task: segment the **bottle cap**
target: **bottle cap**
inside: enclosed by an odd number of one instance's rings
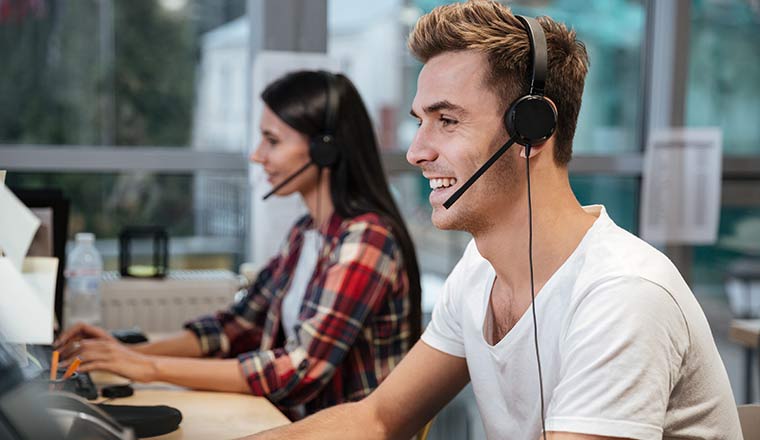
[[[76,242],[93,243],[95,239],[95,237],[93,233],[85,232],[80,232],[75,235],[75,238]]]

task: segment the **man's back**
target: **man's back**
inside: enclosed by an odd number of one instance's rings
[[[535,298],[547,414],[546,427],[550,430],[633,438],[671,438],[734,439],[741,438],[736,410],[726,373],[718,354],[706,320],[696,300],[672,264],[660,252],[615,225],[598,206],[590,208],[599,217],[575,251],[555,273]],[[533,326],[530,309],[502,340],[490,346],[483,333],[494,271],[471,244],[447,283],[445,293],[423,338],[429,345],[453,356],[465,356],[488,438],[538,438],[540,431],[539,389],[533,339]]]

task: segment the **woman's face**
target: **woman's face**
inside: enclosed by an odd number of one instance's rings
[[[260,123],[261,141],[250,157],[251,161],[262,165],[270,183],[273,187],[282,182],[310,161],[309,150],[309,141],[307,136],[289,126],[276,115],[269,107],[265,105],[263,111]],[[314,166],[309,168],[275,193],[278,195],[283,196],[298,192],[303,195],[316,189],[318,168]]]

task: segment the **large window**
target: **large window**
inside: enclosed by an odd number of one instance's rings
[[[165,228],[170,236],[170,267],[174,269],[218,268],[237,268],[244,258],[249,190],[248,179],[244,172],[222,174],[207,172],[183,174],[129,173],[23,173],[13,172],[6,177],[6,184],[12,188],[36,189],[63,188],[71,202],[69,225],[70,232],[89,231],[95,233],[97,246],[104,258],[105,268],[111,270],[118,268],[118,235],[127,226],[153,225]]]
[[[743,0],[694,0],[691,8],[690,43],[686,116],[687,125],[698,126],[718,126],[722,128],[724,150],[727,154],[760,155],[760,68],[760,45],[757,40],[760,35],[760,3]]]
[[[0,93],[4,103],[0,110],[0,142],[7,144],[190,146],[214,147],[218,140],[205,135],[217,124],[245,116],[240,102],[228,101],[223,104],[214,100],[212,95],[233,96],[233,87],[242,96],[247,37],[235,32],[245,12],[245,0],[205,1],[167,0],[113,1],[80,0],[64,2],[50,1],[4,1],[3,14],[0,18],[0,52],[4,73],[0,78]],[[224,55],[236,49],[243,55],[235,61]],[[242,136],[232,142],[239,148],[244,144]]]
[[[740,157],[742,162],[754,161],[760,163],[760,62],[760,46],[757,41],[760,30],[760,5],[756,2],[740,0],[695,0],[691,2],[689,60],[686,105],[686,121],[689,126],[717,126],[722,129],[724,154],[728,157]],[[747,189],[760,187],[760,166],[740,179],[725,178],[718,239],[714,246],[700,246],[695,248],[693,262],[693,283],[701,293],[721,295],[726,274],[734,264],[759,260],[760,254],[760,193]]]
[[[13,188],[60,188],[73,204],[69,232],[94,231],[109,268],[115,266],[115,239],[124,226],[149,224],[166,227],[171,236],[172,267],[235,267],[244,259],[248,213],[248,182],[244,163],[248,140],[249,35],[245,0],[75,0],[0,1],[0,57],[3,73],[0,77],[0,169],[4,156],[24,152],[34,156],[39,169],[28,166],[8,172],[7,184]],[[208,153],[237,153],[240,164],[214,171],[201,171]],[[130,163],[125,172],[117,172],[119,164],[110,163],[100,151],[117,152]],[[152,154],[157,148],[187,153],[181,157],[186,167],[178,171],[171,154]],[[72,154],[83,156],[82,163],[56,167]],[[170,157],[166,163],[156,163],[154,157]]]

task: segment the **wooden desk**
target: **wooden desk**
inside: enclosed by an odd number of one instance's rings
[[[165,435],[151,438],[159,440],[230,439],[244,436],[290,423],[288,419],[270,402],[265,398],[233,393],[195,391],[160,382],[150,384],[133,384],[136,393],[130,397],[110,400],[107,402],[117,405],[168,405],[182,411],[183,419],[178,430]],[[125,382],[125,380],[113,375],[101,373],[92,373],[93,381],[99,386]]]
[[[752,368],[753,370],[753,360],[755,353],[760,347],[760,319],[733,319],[729,332],[729,339],[743,347],[745,351],[745,403],[751,403],[753,399],[753,389],[754,391]],[[758,365],[760,368],[760,361]]]

